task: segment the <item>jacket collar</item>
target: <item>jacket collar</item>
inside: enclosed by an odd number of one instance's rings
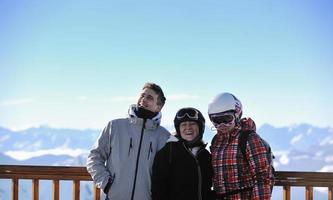
[[[135,113],[136,104],[131,104],[128,110],[128,118],[130,119],[130,123],[141,125],[143,124],[144,119],[140,118],[137,117]],[[145,128],[148,129],[153,129],[157,128],[160,124],[162,115],[160,111],[155,117],[151,119],[147,119],[146,121]]]
[[[182,141],[180,139],[175,136],[175,132],[174,134],[171,134],[168,139],[167,142],[167,143],[172,142],[177,142]],[[206,144],[202,141],[201,140],[202,144],[201,146],[195,146],[197,147],[201,147],[198,149],[203,148],[204,148],[208,145]],[[183,142],[184,144],[186,143],[184,142]]]
[[[167,143],[170,142],[177,142],[180,140],[173,134],[171,134],[168,139],[167,142]]]
[[[223,133],[219,131],[217,133],[217,141],[221,142],[222,140],[227,141],[232,140],[238,135],[241,128],[240,126],[236,126],[234,129],[229,132]]]

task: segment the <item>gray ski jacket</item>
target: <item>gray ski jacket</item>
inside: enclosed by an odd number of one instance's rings
[[[88,155],[87,164],[87,170],[91,175],[94,182],[103,191],[109,179],[112,183],[107,195],[112,200],[151,200],[151,184],[152,166],[156,152],[164,146],[170,135],[168,131],[160,125],[161,113],[152,119],[145,120],[137,117],[134,112],[134,104],[129,108],[129,114],[128,118],[117,119],[110,121],[104,129]]]

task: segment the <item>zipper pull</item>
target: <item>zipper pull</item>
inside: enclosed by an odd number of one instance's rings
[[[133,146],[132,143],[132,138],[130,138],[129,150],[128,151],[128,156],[130,156],[130,151]]]
[[[152,142],[150,142],[149,150],[148,155],[148,160],[150,156],[151,151],[152,153],[153,151],[152,146]]]

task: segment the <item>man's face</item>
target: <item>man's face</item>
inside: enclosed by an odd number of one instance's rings
[[[144,108],[153,112],[160,112],[162,106],[157,104],[158,100],[158,96],[155,92],[155,91],[149,88],[144,88],[141,93],[137,103],[138,105],[139,106]]]

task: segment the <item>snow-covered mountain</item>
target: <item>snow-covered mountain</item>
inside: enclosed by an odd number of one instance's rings
[[[46,126],[42,126],[37,128],[30,128],[25,130],[19,131],[13,131],[0,127],[0,152],[13,151],[20,150],[31,151],[35,151],[43,149],[53,149],[59,147],[69,147],[72,149],[86,149],[91,147],[93,143],[99,135],[99,131],[97,130],[85,129],[87,130],[71,129],[59,129],[51,128]]]
[[[73,166],[84,166],[87,154],[99,135],[101,130],[57,129],[44,126],[36,128],[32,128],[21,131],[14,131],[0,127],[0,164],[21,164],[44,165]],[[333,128],[320,128],[307,124],[303,124],[286,127],[276,127],[266,124],[259,128],[257,132],[269,143],[276,158],[274,163],[276,170],[301,171],[333,171]],[[10,183],[0,179],[0,199],[10,199]],[[84,183],[81,187],[82,199],[91,199],[92,191],[89,183]],[[31,186],[23,181],[20,192],[21,199],[30,199],[29,193]],[[207,126],[205,130],[204,140],[209,144],[215,133]],[[46,192],[41,193],[42,199],[51,199],[50,193],[46,193],[49,189],[45,188]],[[279,199],[280,192],[273,194],[274,199]],[[69,192],[68,198],[69,200],[71,191],[62,191],[62,194]],[[174,130],[172,126],[166,126],[170,131]],[[68,199],[65,194],[62,199]],[[65,182],[64,185],[69,184]],[[321,196],[320,193],[317,197]]]
[[[277,128],[266,124],[259,128],[259,132],[265,140],[269,142],[276,157],[275,162],[275,166],[277,170],[313,171],[333,171],[333,128],[320,128],[305,124],[289,127],[283,127]],[[311,165],[305,164],[307,163],[311,163]]]

